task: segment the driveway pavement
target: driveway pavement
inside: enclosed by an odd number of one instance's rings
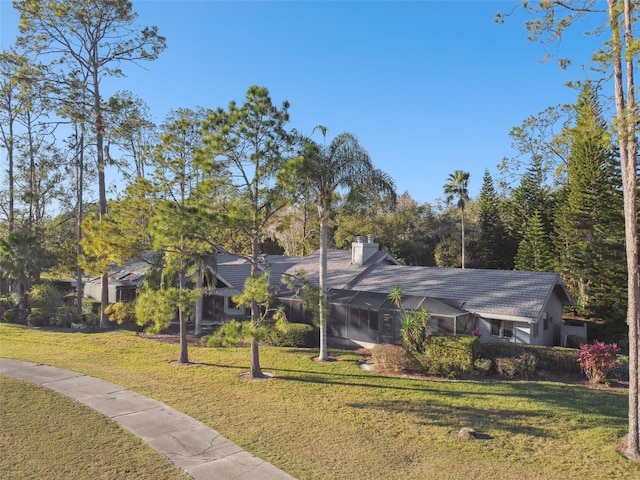
[[[115,384],[79,373],[44,365],[4,358],[0,358],[0,374],[40,385],[78,401],[102,413],[139,437],[165,456],[175,465],[196,480],[295,480],[291,476],[245,451],[202,423],[163,404]]]

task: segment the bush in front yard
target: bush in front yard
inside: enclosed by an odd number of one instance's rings
[[[110,322],[115,322],[119,325],[135,323],[136,319],[135,304],[132,302],[117,302],[109,305],[105,308],[105,312],[108,316]]]
[[[469,373],[473,371],[478,341],[478,337],[467,335],[457,335],[438,334],[430,336],[426,341],[423,354],[415,354],[425,372],[431,375],[446,376],[453,376],[465,373]]]
[[[510,378],[521,377],[519,378],[529,379],[534,375],[536,368],[537,361],[535,356],[530,353],[526,352],[516,357],[499,357],[494,360],[497,373],[502,376]]]
[[[224,324],[209,336],[206,342],[206,347],[235,347],[241,345],[246,340],[247,334],[245,331],[250,326],[250,322],[240,322],[233,320]]]
[[[56,309],[63,304],[63,294],[57,289],[53,283],[45,282],[31,286],[29,293],[29,300],[31,307],[40,309],[39,312],[43,314],[47,318],[54,315]]]
[[[610,344],[605,344],[604,342],[596,341],[591,344],[583,344],[578,353],[578,358],[581,366],[590,383],[597,384],[606,380],[609,374],[614,368],[617,362],[618,347],[616,343]]]
[[[399,373],[404,372],[410,373],[419,370],[419,366],[414,358],[405,348],[398,345],[386,344],[376,344],[371,351],[371,357],[377,371],[383,371]]]
[[[46,326],[50,323],[43,309],[37,308],[32,308],[32,312],[27,315],[27,322],[29,326],[39,327]]]
[[[9,308],[5,310],[4,311],[2,315],[2,320],[7,323],[18,323],[20,319],[20,310],[17,308]]]
[[[313,347],[315,338],[314,329],[311,325],[296,323],[282,323],[278,322],[276,325],[268,329],[267,336],[267,340],[271,345],[279,347],[295,347],[300,348]]]
[[[558,347],[550,347],[499,342],[480,343],[479,352],[480,356],[494,360],[498,358],[516,358],[521,356],[526,353],[534,355],[536,359],[536,370],[542,370],[554,373],[580,373],[580,367],[576,357],[574,349]]]
[[[63,305],[65,306],[58,307],[55,314],[50,320],[50,324],[56,326],[69,328],[71,325],[71,323],[82,323],[82,316],[78,312],[76,306],[72,305]]]
[[[10,296],[8,295],[4,295],[6,296],[0,296],[0,320],[4,320],[3,319],[4,312],[15,307],[17,305],[14,305]]]
[[[488,375],[491,370],[493,366],[493,360],[486,358],[477,358],[474,362],[473,366],[474,368],[474,372],[481,375]]]

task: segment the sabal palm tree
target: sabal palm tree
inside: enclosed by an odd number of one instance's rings
[[[364,187],[383,193],[389,193],[395,197],[395,183],[385,172],[375,168],[368,154],[352,133],[340,133],[328,144],[319,144],[310,139],[305,139],[303,147],[303,171],[306,186],[312,193],[317,205],[320,223],[319,289],[320,293],[318,317],[320,325],[320,345],[319,360],[324,361],[328,360],[327,339],[327,320],[328,314],[326,306],[327,286],[327,269],[328,225],[336,193],[341,190],[346,191],[347,196]],[[326,139],[326,128],[319,125],[318,129]]]
[[[461,244],[461,265],[464,270],[465,266],[465,236],[464,215],[464,211],[466,203],[469,199],[468,189],[468,185],[470,174],[461,170],[456,170],[454,173],[449,175],[447,181],[444,186],[444,192],[446,196],[446,202],[449,204],[453,203],[454,199],[457,199],[457,205],[461,212],[461,233],[462,237]]]

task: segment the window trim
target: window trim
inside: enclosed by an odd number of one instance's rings
[[[506,338],[510,339],[514,337],[515,323],[514,321],[506,320],[490,319],[490,333],[492,337],[497,338]],[[497,336],[494,332],[494,322],[498,322],[498,333]],[[505,328],[505,324],[510,324],[510,328]],[[505,332],[510,332],[510,335],[505,335]]]

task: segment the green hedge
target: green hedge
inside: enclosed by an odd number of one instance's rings
[[[270,327],[267,332],[267,340],[271,345],[279,347],[291,347],[304,348],[314,346],[316,337],[315,330],[311,325],[296,323],[287,323],[282,326],[278,325]]]
[[[495,362],[496,358],[517,358],[521,357],[525,354],[530,354],[534,356],[536,360],[537,369],[555,373],[579,373],[581,372],[577,357],[577,352],[575,349],[556,347],[550,347],[499,342],[481,343],[479,352],[480,356],[491,359]]]
[[[520,377],[526,379],[532,378],[536,370],[537,360],[535,356],[531,353],[526,352],[516,357],[499,357],[494,360],[496,370],[499,375],[511,378]]]
[[[424,345],[424,353],[415,355],[425,373],[432,375],[445,376],[453,376],[465,373],[471,373],[474,369],[474,361],[476,358],[478,341],[478,337],[467,335],[459,335],[437,334],[428,337]]]

